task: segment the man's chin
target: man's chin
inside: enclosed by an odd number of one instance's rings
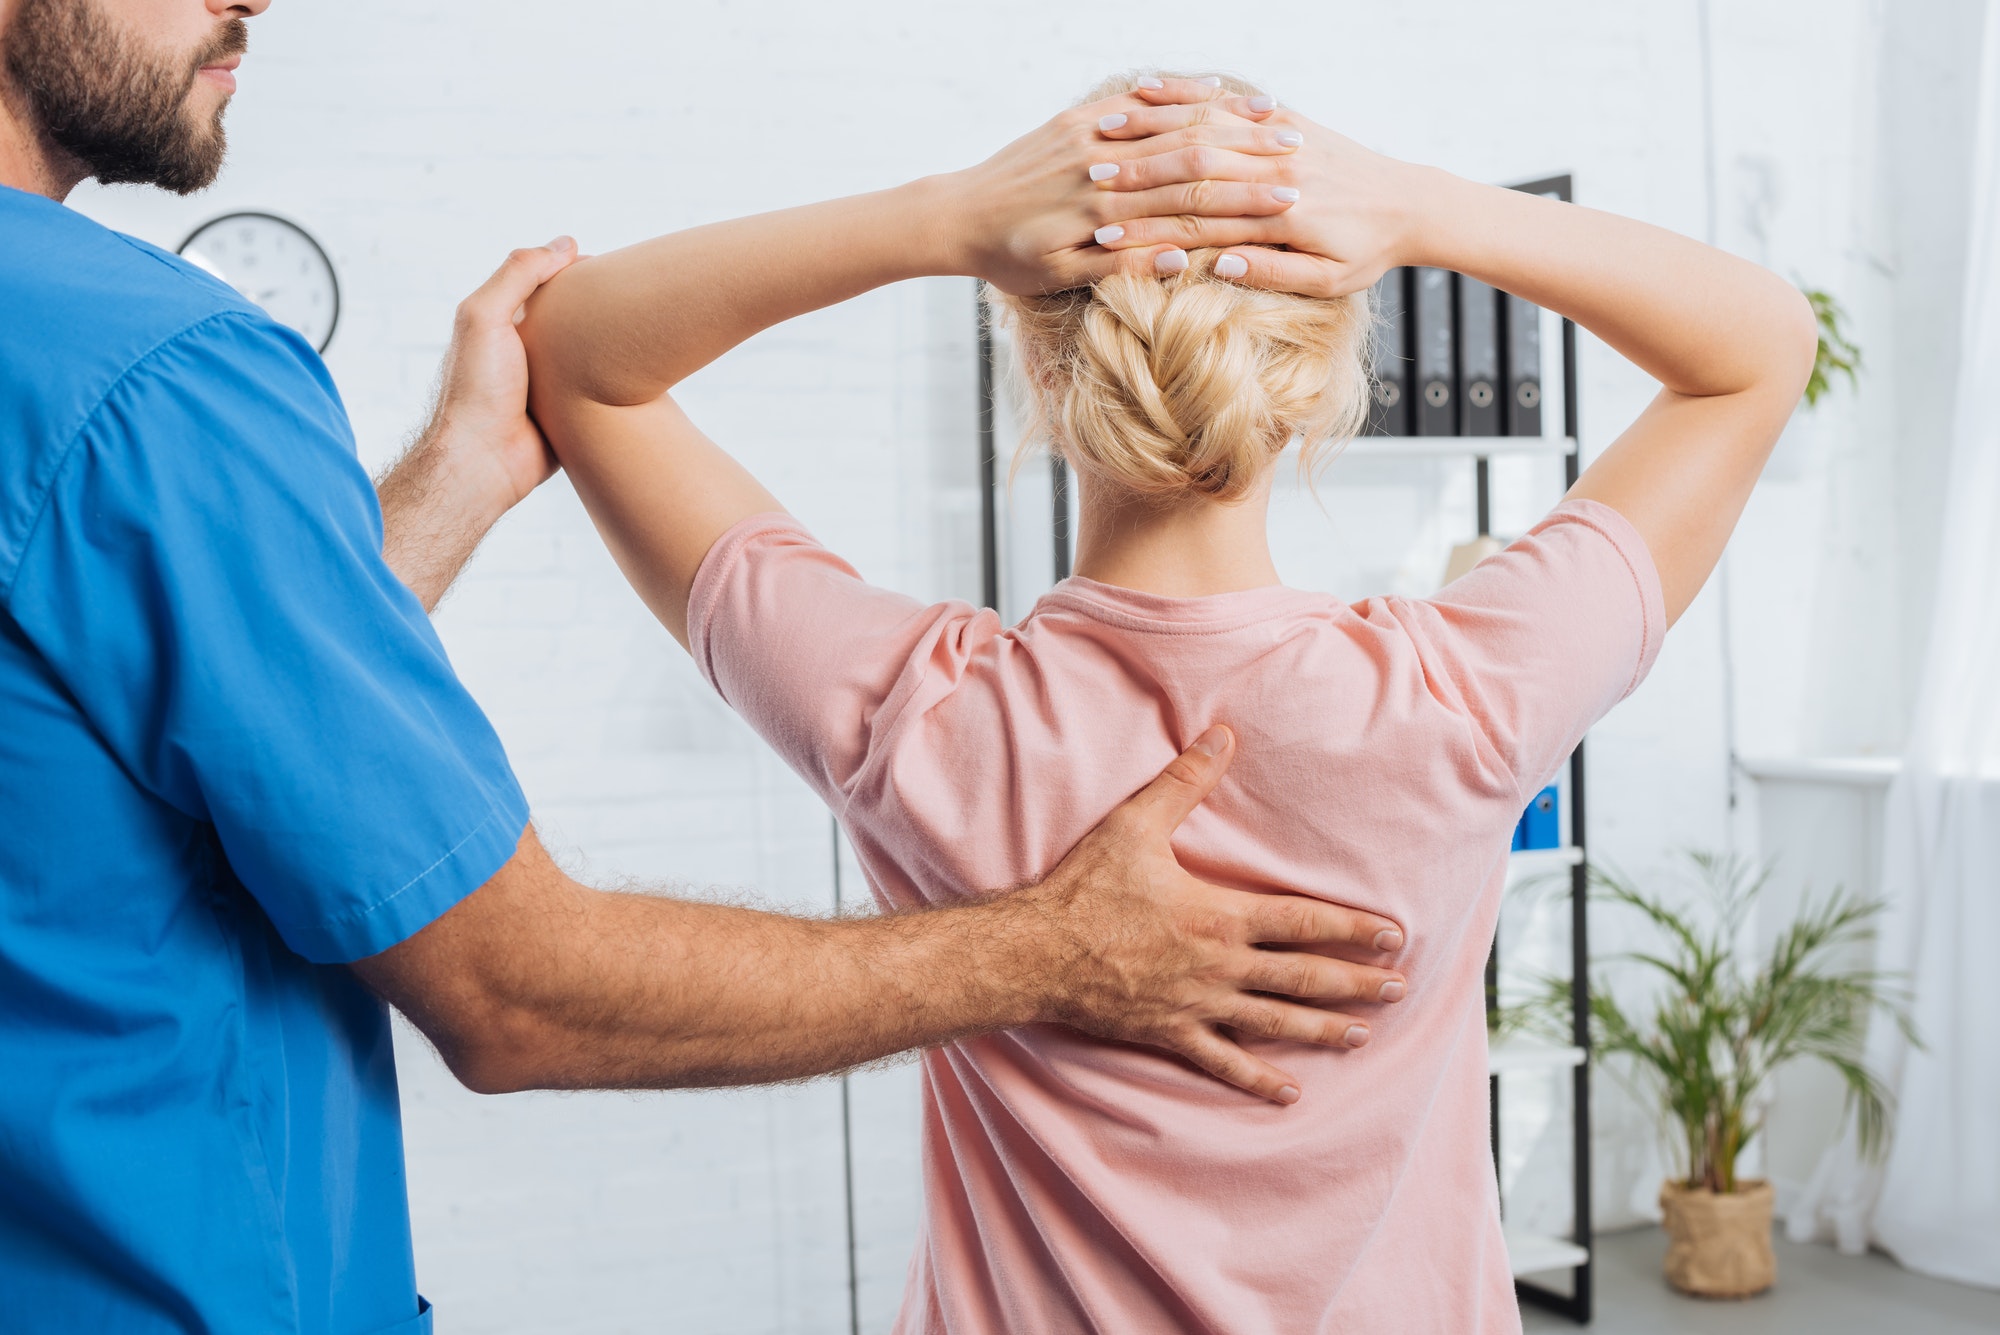
[[[223,121],[228,98],[190,98],[188,113],[193,124],[155,184],[183,196],[209,188],[218,177],[226,156],[227,142]]]
[[[205,73],[197,76],[183,103],[182,116],[185,123],[191,127],[219,126],[233,96],[233,89],[225,89],[216,84]]]

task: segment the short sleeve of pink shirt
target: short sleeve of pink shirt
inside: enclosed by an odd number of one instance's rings
[[[1452,701],[1473,720],[1519,785],[1522,802],[1548,782],[1591,726],[1644,679],[1659,652],[1666,621],[1658,573],[1641,536],[1621,514],[1597,501],[1566,501],[1523,537],[1430,599],[1404,603],[1411,635]]]
[[[698,666],[725,701],[838,810],[838,794],[850,783],[892,721],[919,693],[948,691],[975,645],[999,632],[997,615],[957,601],[929,606],[865,583],[851,566],[822,546],[789,514],[771,513],[748,518],[727,531],[705,558],[689,596],[690,650]]]

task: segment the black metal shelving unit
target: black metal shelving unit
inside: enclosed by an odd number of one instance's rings
[[[1585,742],[1580,742],[1569,760],[1564,785],[1569,807],[1569,848],[1574,851],[1570,869],[1570,977],[1572,1077],[1571,1101],[1573,1225],[1568,1242],[1582,1252],[1582,1260],[1568,1267],[1572,1283],[1568,1294],[1519,1277],[1522,1268],[1517,1266],[1516,1290],[1522,1301],[1557,1312],[1583,1325],[1591,1322],[1594,1304],[1594,1249],[1592,1235],[1591,1114],[1587,911],[1589,874],[1585,792]],[[1560,323],[1563,431],[1571,446],[1563,457],[1565,490],[1577,482],[1580,465],[1575,323],[1563,318]],[[1522,191],[1573,203],[1573,178],[1564,175],[1517,185]],[[1492,1129],[1497,1174],[1503,1082],[1501,1072],[1493,1072]],[[1489,514],[1487,460],[1478,461],[1479,513],[1483,524]],[[1493,953],[1496,965],[1502,948],[1496,934]],[[1498,998],[1489,990],[1489,1006]]]

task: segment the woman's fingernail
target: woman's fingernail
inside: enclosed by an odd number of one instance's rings
[[[1220,754],[1225,748],[1227,736],[1223,728],[1219,726],[1213,726],[1203,731],[1194,744],[1193,749],[1203,755],[1211,758]]]
[[[1196,81],[1212,87],[1220,87],[1222,82],[1220,76],[1203,76]]]
[[[1250,111],[1257,113],[1267,112],[1275,109],[1277,105],[1277,98],[1267,95],[1256,95],[1248,99],[1247,106]]]
[[[1278,1101],[1287,1105],[1295,1103],[1301,1097],[1298,1087],[1287,1085],[1280,1088],[1277,1092]]]
[[[566,235],[557,237],[547,244],[545,248],[554,251],[562,251],[574,249],[576,244],[573,238]]]
[[[1188,268],[1189,260],[1187,253],[1181,249],[1176,248],[1160,252],[1155,255],[1154,262],[1156,273],[1163,275],[1171,275],[1183,272]]]
[[[1215,261],[1213,271],[1219,278],[1238,278],[1247,273],[1248,265],[1246,260],[1240,256],[1232,254],[1224,254]]]
[[[1359,1047],[1365,1045],[1369,1040],[1370,1032],[1367,1026],[1359,1024],[1353,1024],[1347,1029],[1344,1036],[1344,1043],[1350,1047]]]
[[[1295,203],[1301,198],[1300,190],[1292,187],[1280,186],[1272,188],[1272,195],[1277,201],[1287,203]]]
[[[1379,951],[1388,952],[1400,949],[1403,943],[1403,937],[1401,933],[1393,929],[1383,929],[1377,933],[1374,939],[1375,948]]]
[[[1101,246],[1108,245],[1122,238],[1125,234],[1125,230],[1122,225],[1112,224],[1097,229],[1094,234],[1095,242]]]
[[[1110,179],[1118,175],[1120,171],[1120,164],[1113,162],[1093,164],[1089,169],[1089,178],[1094,181],[1102,181]]]
[[[1380,1001],[1393,1003],[1402,1000],[1406,993],[1406,986],[1401,980],[1390,980],[1382,984],[1379,990]]]
[[[1101,117],[1098,123],[1100,131],[1113,131],[1124,127],[1128,121],[1128,116],[1124,113],[1112,113]]]
[[[1160,79],[1149,76],[1142,76],[1136,80],[1137,87],[1142,89],[1157,90],[1163,88],[1164,84]]]
[[[1293,130],[1279,130],[1275,135],[1276,141],[1283,147],[1297,147],[1303,144],[1303,133]]]

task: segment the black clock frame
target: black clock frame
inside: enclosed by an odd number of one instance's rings
[[[184,238],[174,253],[184,255],[188,247],[201,235],[212,228],[237,219],[258,219],[277,223],[290,229],[304,239],[324,264],[332,287],[333,302],[331,319],[326,332],[314,350],[323,355],[338,328],[342,309],[342,296],[337,270],[325,249],[302,225],[282,215],[260,210],[236,210],[212,218],[198,226]]]

